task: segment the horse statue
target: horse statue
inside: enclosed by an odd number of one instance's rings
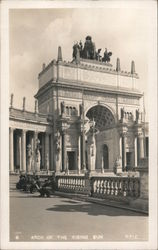
[[[107,52],[107,48],[105,48],[104,57],[102,58],[102,62],[110,62],[110,56],[112,56],[112,52]]]
[[[98,49],[98,51],[96,53],[96,59],[97,61],[101,61],[102,56],[100,55],[101,49],[102,48]]]

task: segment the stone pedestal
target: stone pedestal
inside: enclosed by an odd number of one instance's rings
[[[36,172],[40,172],[40,162],[36,162]]]
[[[148,198],[149,200],[148,193],[148,159],[143,158],[141,164],[137,169],[139,171],[140,175],[140,194],[139,198],[135,200],[130,202],[130,205],[131,207],[139,209],[145,212],[148,212]]]
[[[91,174],[90,172],[86,172],[85,175],[85,183],[86,191],[88,195],[91,195],[91,184],[90,180]]]
[[[118,157],[116,160],[114,169],[114,173],[117,174],[121,174],[122,172],[122,166],[121,161],[122,161],[121,157]]]

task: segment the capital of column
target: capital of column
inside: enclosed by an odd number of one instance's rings
[[[10,133],[14,133],[13,132],[15,129],[16,128],[9,127],[9,128]]]
[[[46,136],[50,136],[52,134],[49,132],[45,132],[45,133]]]
[[[25,135],[27,131],[28,130],[22,129],[22,135]]]
[[[121,137],[126,137],[128,129],[126,128],[128,127],[121,127],[119,131]]]
[[[34,131],[34,133],[33,131],[34,135],[38,135],[38,131]]]
[[[142,136],[143,138],[143,132],[142,128],[137,128],[135,132],[135,137],[141,138]]]
[[[85,126],[87,122],[87,121],[80,120],[78,128],[78,131],[81,133],[86,132],[86,127]]]
[[[68,121],[67,117],[66,119],[64,118],[62,118],[58,120],[57,123],[57,130],[59,130],[61,134],[64,134],[69,127]]]

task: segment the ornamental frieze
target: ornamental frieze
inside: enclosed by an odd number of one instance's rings
[[[135,98],[131,97],[126,98],[128,97],[118,97],[118,101],[119,103],[128,104],[139,105],[139,100]]]
[[[50,126],[46,125],[39,125],[39,122],[37,125],[37,123],[35,124],[27,122],[17,121],[10,120],[9,122],[9,126],[16,129],[23,129],[32,131],[45,132],[51,132],[52,130],[52,128]]]
[[[58,92],[58,96],[63,97],[75,98],[80,99],[82,98],[82,93],[70,90],[71,89],[67,90],[63,89],[65,90],[59,90]]]
[[[116,98],[114,97],[109,96],[104,94],[105,95],[101,94],[96,95],[98,94],[94,95],[95,94],[84,94],[84,99],[88,100],[92,100],[95,101],[93,100],[97,101],[110,102],[116,102]]]
[[[39,105],[49,100],[52,96],[50,91],[51,90],[47,91],[42,95],[38,98],[38,101]]]

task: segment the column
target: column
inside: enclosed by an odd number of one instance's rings
[[[45,133],[45,169],[48,170],[49,170],[49,134],[47,133]]]
[[[59,131],[57,131],[54,139],[55,141],[54,159],[54,163],[55,171],[57,172],[61,172],[62,170],[62,156],[61,158],[62,150],[62,140],[61,135]]]
[[[14,153],[15,151],[14,156],[14,166],[15,172],[16,170],[19,165],[19,155],[18,140],[18,133],[16,130],[16,133],[14,135],[14,141],[15,139],[14,148]]]
[[[125,170],[126,166],[126,135],[124,132],[122,135],[122,167],[124,172],[126,169]]]
[[[121,163],[121,166],[120,167],[124,166],[123,165],[122,161],[123,163],[122,154],[122,135],[120,135],[119,144],[120,149],[120,153],[121,161],[120,159]]]
[[[68,170],[67,169],[67,165],[66,167],[67,163],[66,150],[66,132],[64,131],[62,131],[62,171]]]
[[[135,154],[134,152],[135,156],[135,167],[137,167],[138,163],[138,156],[137,152],[138,148],[137,136],[135,136],[134,145],[134,150]]]
[[[26,130],[22,130],[22,139],[21,143],[22,149],[22,171],[26,171]]]
[[[18,150],[19,156],[18,154],[19,160],[20,171],[22,171],[22,161],[21,148],[21,135],[17,135],[18,145],[17,144],[18,148]]]
[[[42,133],[41,138],[41,163],[43,169],[45,166],[45,134]]]
[[[14,130],[13,128],[9,128],[9,168],[10,172],[14,172]]]
[[[53,134],[51,134],[51,146],[50,153],[51,157],[50,170],[55,170],[53,165],[54,159],[54,145]]]
[[[86,170],[85,157],[85,137],[84,128],[81,130],[83,130],[82,133],[82,138],[81,136],[82,140],[81,148],[82,160],[82,169],[85,170]]]
[[[30,136],[30,142],[32,153],[31,166],[31,171],[33,171],[34,161],[34,142],[33,131]]]
[[[140,159],[144,158],[144,139],[142,134],[141,133],[138,137],[138,141],[139,141],[138,146],[139,158],[139,162],[140,160]]]
[[[77,169],[79,174],[80,174],[81,168],[81,135],[79,135],[78,140],[78,145],[77,158]]]
[[[32,167],[32,171],[36,171],[36,145],[38,137],[38,132],[36,131],[34,131],[33,138],[33,156]]]

